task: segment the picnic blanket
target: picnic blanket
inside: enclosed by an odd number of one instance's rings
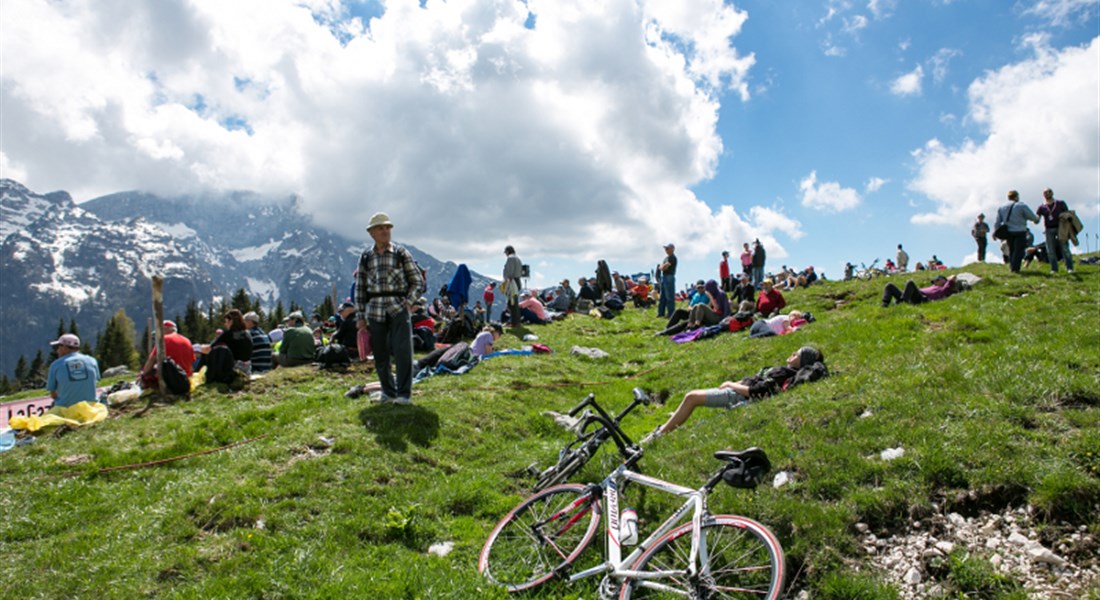
[[[105,420],[109,414],[107,406],[98,402],[92,402],[82,401],[68,407],[53,407],[46,414],[39,416],[17,416],[10,418],[9,423],[12,429],[24,429],[31,432],[35,432],[49,427],[62,425],[81,426],[91,424]]]

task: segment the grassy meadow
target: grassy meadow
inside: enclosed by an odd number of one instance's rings
[[[711,511],[748,515],[775,530],[787,553],[791,590],[809,590],[813,598],[895,598],[897,592],[868,567],[854,524],[863,522],[882,538],[940,510],[968,514],[1032,504],[1051,535],[1083,525],[1100,535],[1100,267],[1080,265],[1075,275],[1048,276],[1043,266],[1013,277],[1001,265],[972,265],[965,269],[985,279],[976,288],[939,302],[883,309],[879,302],[884,281],[830,283],[787,293],[789,307],[813,312],[816,321],[793,335],[754,340],[739,332],[680,346],[652,334],[663,326],[654,309],[627,309],[613,321],[575,315],[553,325],[508,330],[499,347],[521,347],[524,333],[535,333],[553,354],[493,358],[463,376],[431,378],[416,386],[412,406],[377,405],[343,397],[348,387],[371,379],[358,364],[345,373],[303,368],[278,370],[238,393],[203,387],[187,402],[160,406],[139,417],[135,406],[113,411],[112,419],[88,428],[49,434],[0,456],[0,589],[11,598],[331,598],[502,598],[507,595],[476,574],[476,557],[492,525],[523,497],[532,480],[524,471],[529,463],[550,464],[571,436],[541,412],[565,411],[591,391],[605,408],[617,411],[629,403],[631,387],[641,387],[666,402],[640,408],[624,420],[624,430],[638,438],[665,420],[685,392],[780,364],[797,347],[811,343],[825,353],[830,377],[734,411],[700,409],[684,426],[650,445],[641,464],[646,473],[695,488],[718,466],[712,451],[760,446],[793,483],[747,491],[721,486],[710,496]],[[639,508],[643,530],[678,504],[674,498],[627,489],[625,504]],[[595,598],[598,577],[572,586],[551,583],[528,598]],[[136,469],[109,469],[197,453],[248,440],[228,449]],[[610,358],[591,359],[569,353],[573,345],[604,349]],[[593,460],[578,479],[599,477],[606,458]],[[882,449],[904,447],[901,459],[882,461]],[[445,557],[428,554],[430,545],[453,542]],[[591,563],[601,554],[599,541],[583,557]],[[941,585],[961,594],[950,574]]]

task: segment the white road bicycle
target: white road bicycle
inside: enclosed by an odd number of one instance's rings
[[[547,488],[525,499],[494,527],[481,552],[477,568],[484,576],[514,592],[529,590],[557,577],[571,582],[598,575],[605,575],[599,591],[602,598],[690,598],[694,599],[741,598],[776,600],[782,592],[785,575],[784,553],[775,535],[765,526],[747,517],[709,514],[706,497],[720,481],[737,488],[754,488],[771,467],[765,453],[756,447],[737,452],[719,451],[713,455],[725,463],[700,489],[692,489],[641,474],[631,470],[643,453],[639,449],[598,484],[564,484]],[[685,498],[685,502],[624,558],[620,532],[619,490],[627,481]],[[607,555],[604,563],[572,574],[572,565],[594,538],[601,521],[601,495],[607,510]]]

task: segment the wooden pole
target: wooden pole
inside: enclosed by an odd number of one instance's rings
[[[166,384],[162,376],[165,353],[163,322],[163,277],[158,274],[152,277],[152,296],[154,319],[154,326],[156,345],[156,368],[158,384],[158,393],[150,395],[147,404],[138,414],[139,417],[151,408],[156,397],[166,398],[167,394]]]

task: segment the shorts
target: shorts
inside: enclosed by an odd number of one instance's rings
[[[705,397],[704,406],[711,408],[724,408],[731,409],[748,404],[748,398],[741,395],[732,389],[711,388],[704,391]]]

